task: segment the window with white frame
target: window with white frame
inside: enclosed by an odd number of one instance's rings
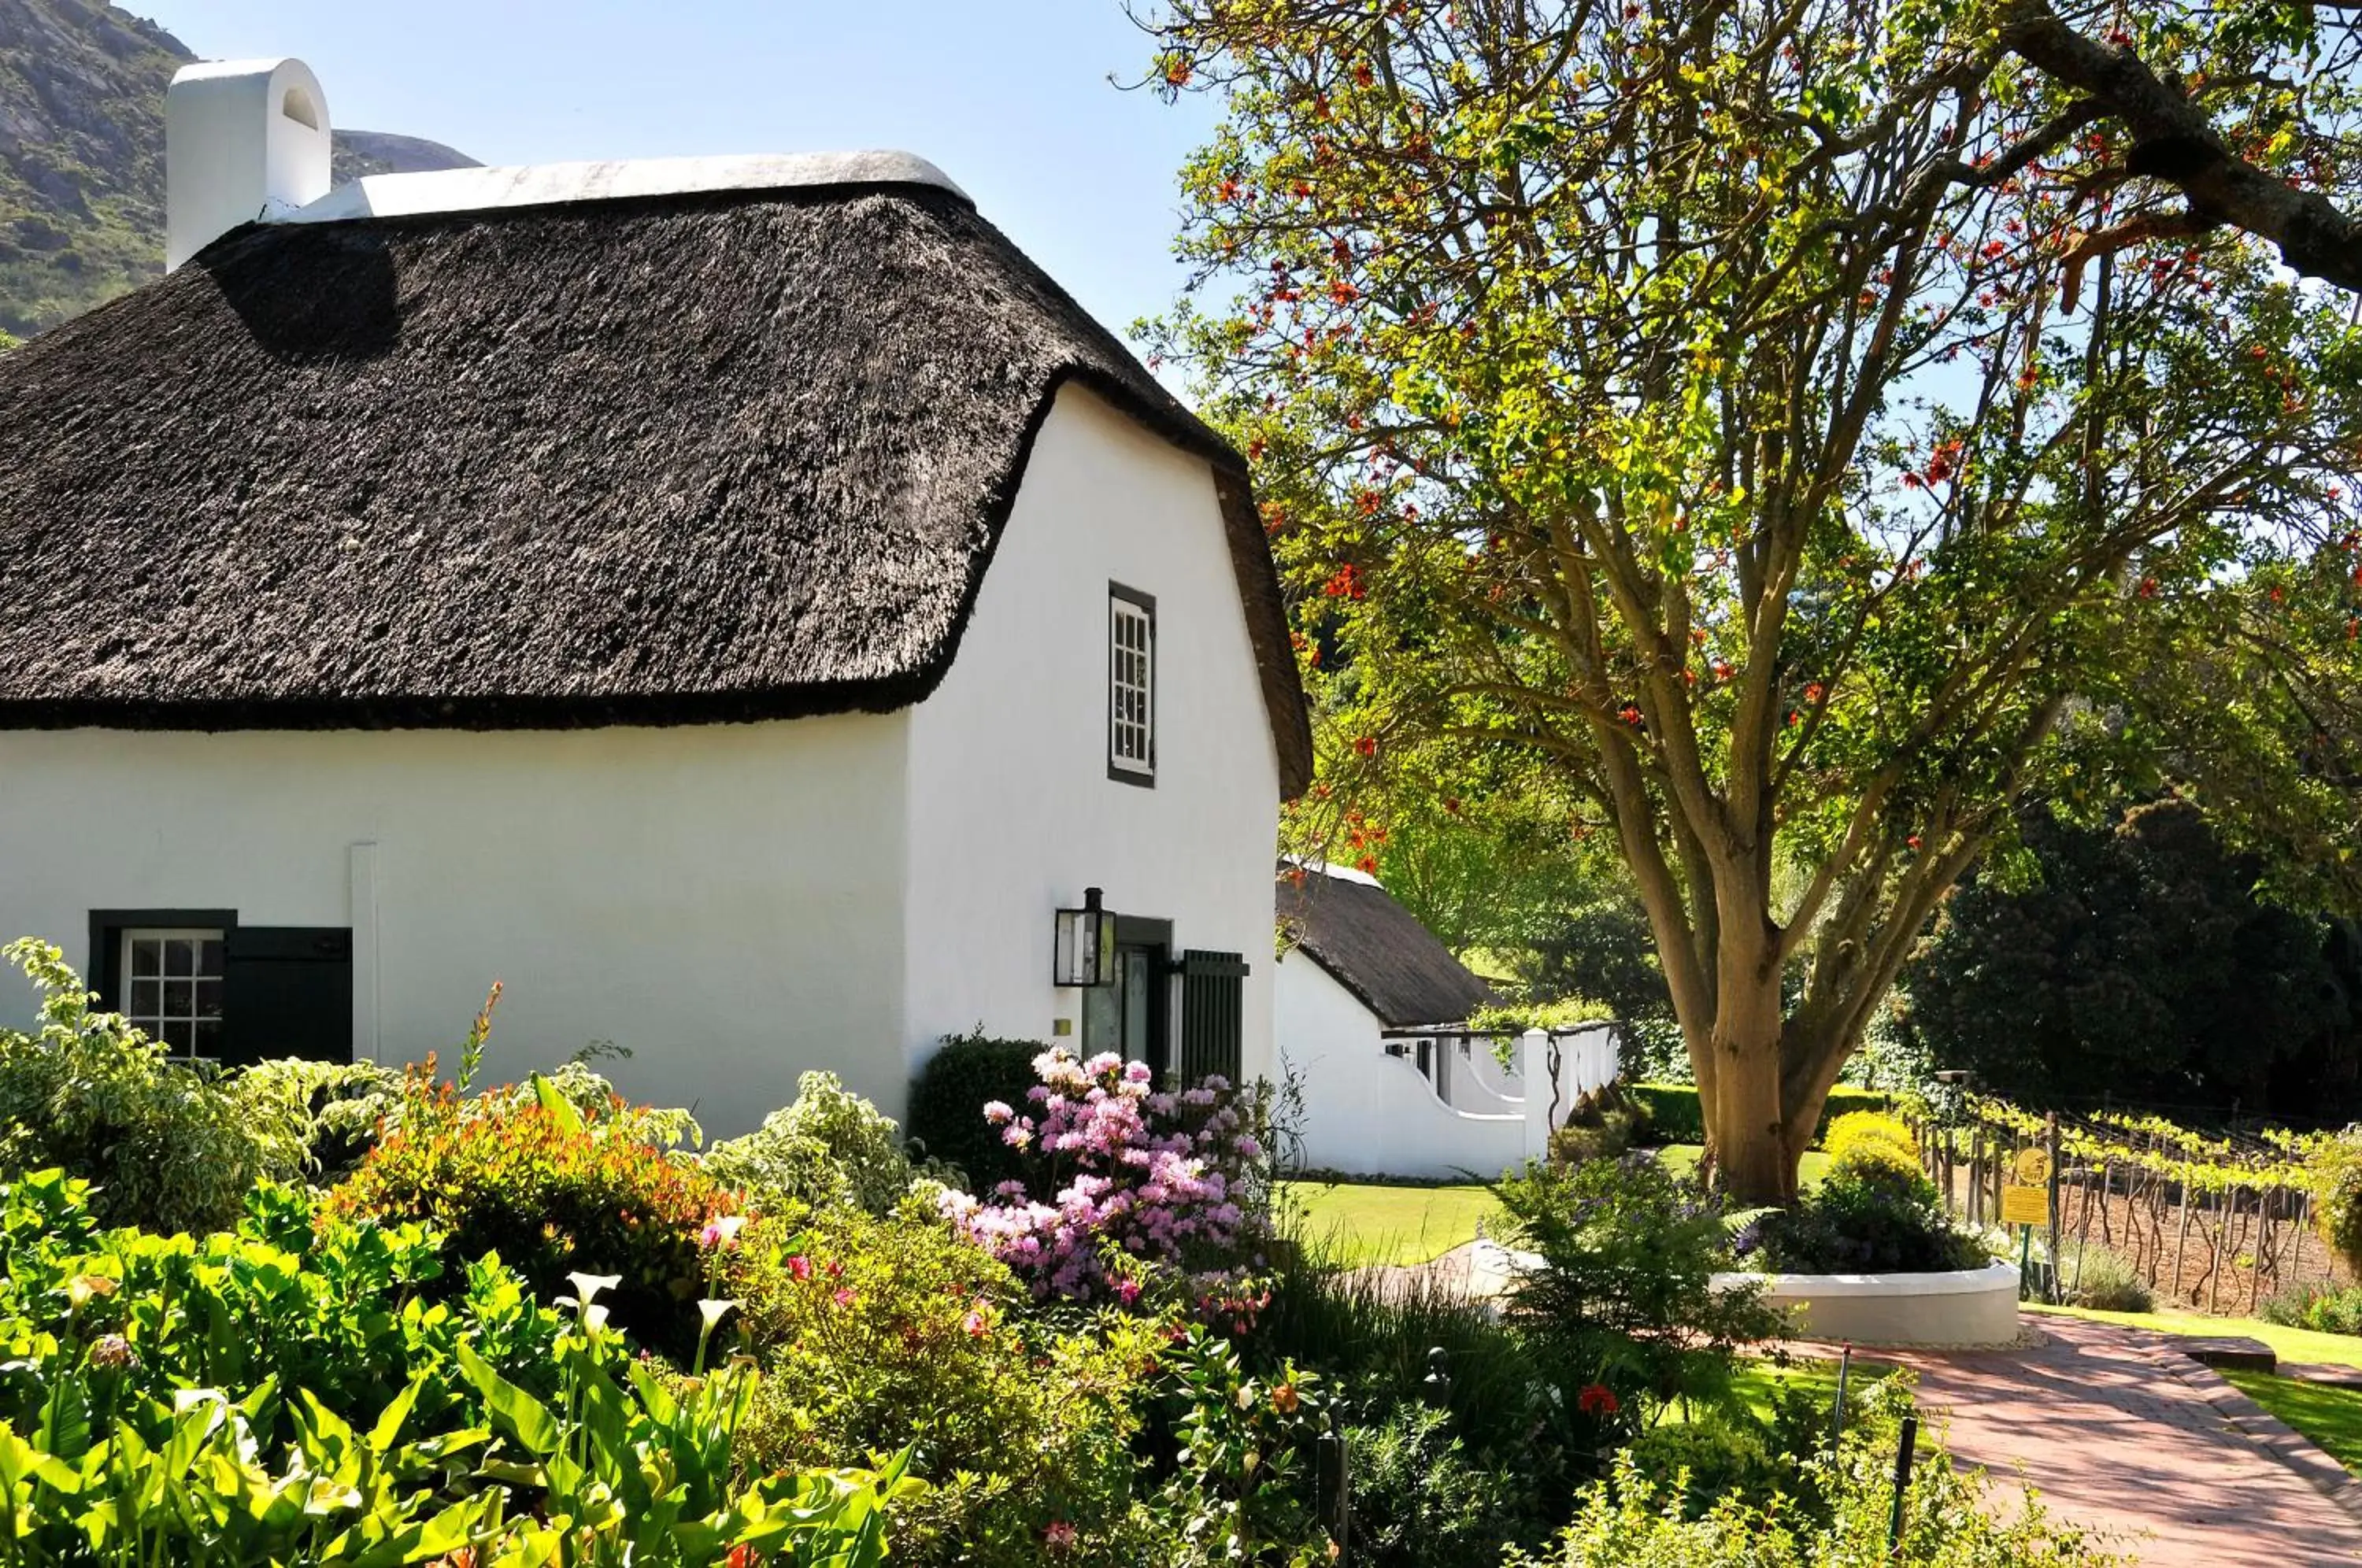
[[[1109,604],[1109,770],[1111,779],[1153,785],[1155,767],[1155,609],[1152,597],[1110,583]]]
[[[121,932],[120,965],[122,1011],[128,1020],[178,1058],[215,1058],[220,1055],[225,966],[224,932],[214,928],[129,928]]]

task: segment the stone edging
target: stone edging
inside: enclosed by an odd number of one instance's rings
[[[2362,1525],[2362,1484],[2328,1453],[2261,1407],[2212,1368],[2170,1349],[2170,1338],[2139,1331],[2122,1331],[2129,1342],[2206,1401],[2235,1430],[2330,1500],[2357,1523]]]

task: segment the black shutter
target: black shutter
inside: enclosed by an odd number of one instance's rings
[[[223,1065],[236,1066],[282,1056],[346,1063],[352,1059],[353,1018],[352,935],[346,928],[282,928],[238,926],[226,933]]]
[[[1250,969],[1240,954],[1191,950],[1185,953],[1181,967],[1183,991],[1180,1077],[1184,1083],[1195,1083],[1212,1074],[1220,1074],[1236,1084],[1242,1072],[1243,981]]]

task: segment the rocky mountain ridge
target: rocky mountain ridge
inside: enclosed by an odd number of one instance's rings
[[[101,0],[0,0],[0,332],[27,336],[79,314],[161,273],[164,227],[164,96],[173,72],[197,57],[164,28]],[[469,166],[475,161],[447,147],[414,137],[337,129],[335,178],[341,182],[368,174]]]

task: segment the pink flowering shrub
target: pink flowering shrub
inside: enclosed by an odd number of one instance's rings
[[[1026,1111],[998,1101],[983,1108],[1026,1174],[1000,1183],[988,1198],[950,1191],[941,1198],[944,1214],[965,1235],[1014,1270],[1038,1298],[1135,1303],[1145,1291],[1169,1297],[1181,1286],[1202,1302],[1262,1264],[1269,1220],[1253,1167],[1262,1154],[1263,1095],[1215,1077],[1178,1092],[1155,1090],[1148,1066],[1107,1053],[1085,1061],[1054,1047],[1034,1059],[1039,1083],[1029,1091]]]

